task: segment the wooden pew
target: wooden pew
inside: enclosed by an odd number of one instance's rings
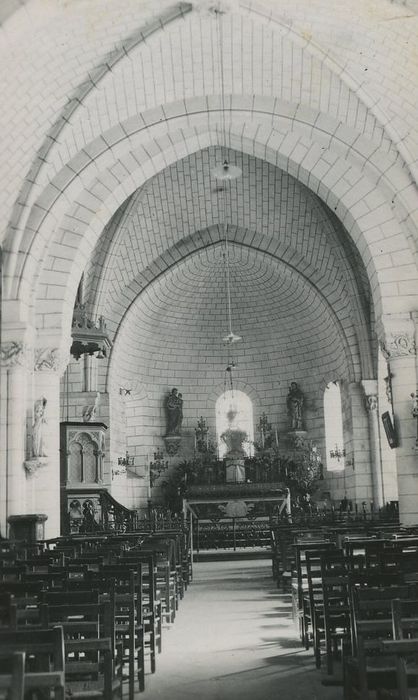
[[[7,652],[0,652],[0,696],[1,700],[23,700],[24,696],[24,680],[25,658],[26,656],[24,651],[17,651],[11,654]]]
[[[381,585],[377,587],[369,586],[355,588],[353,592],[353,603],[355,642],[355,648],[353,656],[344,658],[344,667],[343,671],[344,679],[345,698],[349,699],[358,698],[362,700],[368,700],[370,696],[370,691],[375,691],[379,688],[396,688],[395,660],[381,655],[382,641],[392,638],[392,623],[391,610],[392,600],[397,597],[412,598],[416,593],[416,586],[404,584],[388,586]]]
[[[122,665],[121,650],[116,649],[114,607],[113,600],[93,603],[75,602],[74,597],[65,593],[61,596],[66,602],[58,605],[47,602],[41,604],[41,616],[44,627],[49,628],[58,624],[62,627],[64,636],[66,693],[75,699],[84,699],[111,700],[115,698],[122,698]],[[97,602],[99,597],[96,593]]]
[[[323,551],[336,547],[333,542],[322,540],[317,541],[310,539],[303,542],[295,543],[293,546],[295,553],[295,569],[292,573],[292,603],[294,619],[298,621],[300,635],[302,644],[308,649],[310,644],[310,636],[308,613],[306,605],[307,597],[309,594],[306,564],[306,552],[310,550],[318,550],[320,547]]]
[[[349,582],[349,570],[346,559],[341,549],[335,552],[331,551],[321,555],[321,576],[323,596],[323,618],[325,645],[327,665],[327,674],[332,675],[334,668],[334,659],[339,652],[343,653],[343,645],[348,646],[351,640],[350,627]],[[359,563],[360,568],[363,563],[362,558]]]
[[[416,700],[418,694],[418,599],[410,600],[394,599],[392,605],[393,641],[384,641],[382,645],[384,653],[395,656],[397,683],[396,691],[391,693],[382,689],[379,694],[381,700]]]
[[[25,652],[25,659],[26,663],[24,679],[24,685],[25,693],[29,691],[49,691],[49,697],[53,691],[55,700],[64,700],[65,692],[65,671],[63,630],[60,626],[50,630],[38,630],[35,635],[32,631],[0,631],[0,645],[1,649],[7,649],[8,653]]]

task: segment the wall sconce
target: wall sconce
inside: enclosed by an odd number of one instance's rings
[[[160,476],[164,472],[168,469],[169,465],[168,460],[164,460],[164,456],[162,451],[158,448],[154,455],[154,461],[150,461],[150,485],[152,489],[156,481]]]
[[[342,449],[336,444],[334,449],[329,451],[330,457],[333,459],[337,459],[338,463],[344,457],[345,457],[346,453],[344,448]]]
[[[122,475],[127,473],[127,468],[134,466],[134,456],[129,455],[127,450],[125,457],[118,457],[117,467],[112,468],[112,478],[115,476]]]
[[[125,457],[118,457],[118,466],[125,467],[130,467],[134,466],[134,456],[130,456],[127,450],[126,453]]]
[[[127,473],[127,471],[126,466],[119,466],[121,467],[112,468],[112,478],[119,475],[123,475]]]

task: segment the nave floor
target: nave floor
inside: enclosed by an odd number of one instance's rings
[[[313,654],[302,649],[292,620],[290,595],[279,594],[271,576],[271,561],[266,559],[236,561],[202,562],[194,564],[194,579],[181,603],[174,626],[163,633],[163,652],[157,659],[157,671],[155,675],[146,674],[146,691],[137,697],[145,700],[158,698],[167,700],[342,700],[342,687],[325,687],[321,685],[321,672],[314,667]]]

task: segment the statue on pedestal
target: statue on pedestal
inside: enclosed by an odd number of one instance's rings
[[[183,417],[183,403],[182,394],[174,387],[171,392],[167,397],[165,406],[166,410],[166,436],[176,436],[180,435]]]
[[[34,407],[34,421],[32,427],[32,457],[35,458],[46,457],[44,446],[44,426],[47,422],[45,417],[46,409],[47,399],[43,397],[35,402]]]
[[[30,435],[29,459],[25,460],[24,465],[26,471],[26,475],[30,477],[37,475],[37,470],[48,463],[48,459],[45,451],[44,440],[44,426],[47,422],[45,415],[46,413],[47,399],[43,397],[34,402],[34,413],[31,436]]]
[[[288,395],[286,401],[290,423],[291,430],[303,430],[303,413],[304,395],[296,382],[291,382]]]
[[[181,444],[181,430],[183,418],[183,403],[182,394],[178,392],[177,388],[173,388],[167,397],[165,402],[166,422],[166,434],[164,437],[165,445],[167,453],[171,456],[175,455],[179,452]]]

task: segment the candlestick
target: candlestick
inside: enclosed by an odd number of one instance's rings
[[[262,448],[264,448],[265,441],[264,438],[264,431],[265,430],[261,429],[261,436]]]
[[[275,440],[276,446],[277,448],[279,443],[278,436],[277,427],[275,430]]]

